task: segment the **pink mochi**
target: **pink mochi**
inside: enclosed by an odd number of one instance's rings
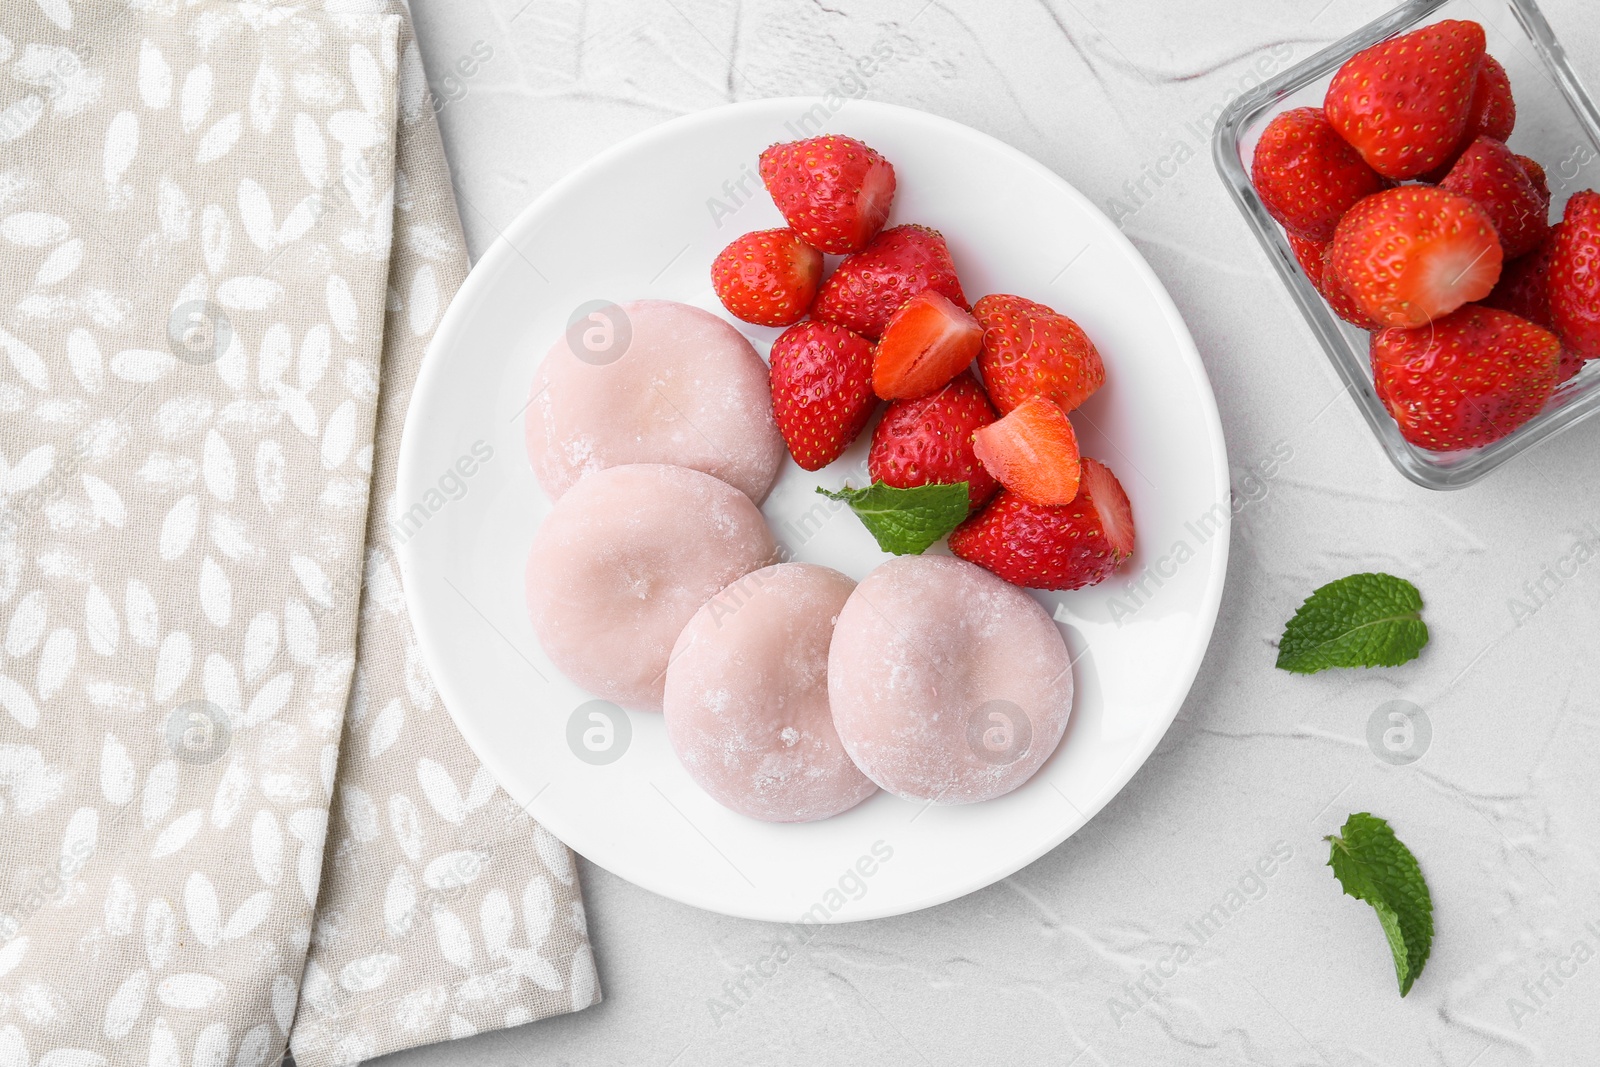
[[[834,631],[829,660],[829,698],[838,735],[854,763],[880,787],[905,799],[953,804],[973,803],[998,797],[1024,784],[1057,748],[1068,721],[1073,693],[1070,657],[1060,632],[1040,605],[1026,593],[972,563],[945,556],[903,556],[883,564],[864,579],[846,603]]]
[[[826,818],[852,808],[878,790],[851,762],[834,728],[828,694],[829,649],[836,619],[855,587],[853,580],[829,568],[807,563],[782,563],[746,574],[701,607],[679,635],[667,673],[663,712],[669,740],[689,775],[719,803],[748,817],[771,822],[802,822]]]
[[[532,625],[547,656],[571,681],[596,695],[637,710],[660,710],[670,651],[686,623],[705,602],[739,577],[775,561],[777,546],[762,516],[749,497],[712,476],[689,468],[657,464],[632,464],[607,468],[590,475],[561,497],[535,533],[526,568],[526,596]]]
[[[702,471],[729,483],[758,503],[766,499],[787,453],[772,414],[768,368],[737,328],[708,311],[672,301],[644,300],[621,305],[625,323],[605,317],[579,323],[556,341],[535,373],[525,420],[526,445],[534,472],[550,499],[558,499],[584,477],[607,467],[637,463],[670,464]]]

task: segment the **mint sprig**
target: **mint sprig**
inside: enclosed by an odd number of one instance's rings
[[[1429,957],[1433,935],[1431,895],[1414,855],[1395,835],[1386,820],[1364,812],[1350,815],[1339,834],[1325,837],[1332,847],[1329,862],[1345,893],[1370,904],[1377,913],[1392,954],[1401,997],[1407,996]]]
[[[1416,658],[1429,639],[1429,631],[1420,614],[1423,604],[1419,591],[1409,581],[1382,573],[1362,573],[1337,580],[1314,590],[1287,624],[1279,645],[1276,667],[1296,673],[1312,673],[1334,667],[1394,666]]]
[[[829,498],[848,503],[883,551],[898,555],[919,554],[950,532],[966,518],[970,506],[967,482],[930,484],[909,488],[898,488],[876,480],[867,488],[831,491],[818,487],[816,492]]]

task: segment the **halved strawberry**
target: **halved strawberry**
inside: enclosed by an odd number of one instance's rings
[[[984,329],[983,346],[978,356],[979,370],[998,410],[1008,412],[1030,397],[1039,396],[1051,400],[1066,413],[1080,405],[1105,382],[1105,370],[1099,354],[1086,334],[1071,318],[1018,295],[994,294],[981,298],[974,307],[975,316]]]
[[[1334,312],[1342,319],[1365,330],[1381,328],[1360,307],[1328,269],[1326,256],[1332,242],[1315,242],[1286,232],[1292,250],[1303,271]]]
[[[1560,342],[1551,332],[1502,310],[1471,303],[1449,315],[1417,328],[1389,328],[1372,335],[1371,358],[1376,389],[1408,443],[1440,453],[1481,446],[1505,437],[1539,412],[1557,384]]]
[[[1468,112],[1468,120],[1461,140],[1445,163],[1423,175],[1422,180],[1436,184],[1444,178],[1457,157],[1480,135],[1503,142],[1508,139],[1515,125],[1516,109],[1509,78],[1504,68],[1492,55],[1485,53],[1478,71]]]
[[[996,422],[977,431],[974,438],[974,452],[981,463],[1002,485],[1031,503],[1047,505],[1066,505],[1077,496],[1080,479],[1080,458],[1077,440],[1071,421],[1053,402],[1039,397],[1026,400]]]
[[[1470,199],[1484,210],[1494,224],[1506,259],[1513,259],[1526,253],[1538,245],[1548,233],[1549,194],[1543,196],[1520,161],[1502,142],[1480,135],[1462,153],[1439,187]]]
[[[1325,99],[1325,111],[1332,125],[1378,173],[1397,180],[1421,175],[1448,161],[1464,139],[1486,43],[1484,27],[1473,21],[1444,20],[1378,43],[1348,59],[1333,77]]]
[[[1357,151],[1336,132],[1320,108],[1303,107],[1281,113],[1268,124],[1256,146],[1252,162],[1252,183],[1268,212],[1292,234],[1316,241],[1330,241],[1341,216],[1362,198],[1389,186],[1389,182],[1370,167]]]
[[[822,254],[802,240],[791,229],[774,229],[749,233],[735,239],[718,254],[711,268],[712,286],[726,309],[742,321],[767,326],[787,326],[804,317],[816,295],[823,265]]]
[[[970,373],[964,372],[935,394],[918,399],[893,401],[874,431],[868,460],[871,479],[904,489],[932,483],[951,484],[963,481],[968,482],[970,508],[977,509],[996,491],[997,483],[976,459],[973,448],[974,433],[998,417],[980,385]]]
[[[809,320],[790,327],[774,342],[769,359],[774,418],[794,460],[803,469],[814,472],[838,458],[860,434],[878,403],[871,386],[872,346],[865,338],[832,324]]]
[[[876,341],[881,335],[891,316],[910,298],[923,290],[932,289],[962,308],[968,307],[944,238],[938,231],[919,225],[902,225],[883,231],[862,250],[844,259],[820,289],[814,310],[815,317],[841,325]]]
[[[951,553],[987,569],[1014,585],[1043,590],[1077,589],[1103,582],[1134,553],[1135,533],[1131,505],[1119,482],[1105,465],[1087,457],[1082,460],[1082,480],[1078,496],[1066,506],[1033,505],[1009,490],[1003,490],[986,509],[968,519],[949,536]]]
[[[1377,193],[1359,203],[1341,220],[1328,255],[1330,272],[1371,319],[1386,326],[1418,326],[1489,294],[1498,279],[1504,256],[1491,218],[1471,200],[1448,191],[1424,185],[1407,185]]]
[[[904,304],[890,319],[875,350],[872,380],[873,390],[883,399],[912,399],[928,395],[938,390],[971,364],[982,344],[983,329],[971,314],[934,290],[923,290]]]
[[[896,185],[893,166],[872,148],[853,138],[832,134],[771,146],[760,154],[759,171],[763,182],[788,224],[809,243],[825,252],[839,254],[859,251],[880,231],[889,213]]]
[[[1567,202],[1558,237],[1553,243],[1548,278],[1550,304],[1554,323],[1564,344],[1585,359],[1600,358],[1600,193],[1585,189],[1574,194]]]

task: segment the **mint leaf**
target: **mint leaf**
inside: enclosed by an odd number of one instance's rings
[[[1406,996],[1423,969],[1430,952],[1433,935],[1431,896],[1416,859],[1407,847],[1399,841],[1385,820],[1365,812],[1350,815],[1340,833],[1324,838],[1332,844],[1329,863],[1346,894],[1369,903],[1375,909],[1391,949],[1401,996]]]
[[[970,506],[967,482],[932,484],[903,489],[876,480],[871,486],[861,489],[846,488],[836,492],[817,487],[818,494],[848,503],[883,550],[897,555],[920,554],[966,519]]]
[[[1394,666],[1416,658],[1429,639],[1428,627],[1421,619],[1422,600],[1417,588],[1407,581],[1381,572],[1351,575],[1317,588],[1288,623],[1280,641],[1276,667],[1296,673],[1312,673],[1334,667]]]

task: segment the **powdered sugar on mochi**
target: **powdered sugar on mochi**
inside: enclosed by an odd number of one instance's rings
[[[904,798],[954,804],[977,802],[1005,794],[1026,782],[1058,746],[1070,713],[1073,689],[1068,649],[1054,623],[1031,596],[975,565],[947,556],[904,556],[885,563],[866,577],[847,602],[835,628],[829,659],[829,694],[835,725],[846,750],[858,767],[881,787]]]
[[[772,822],[800,822],[826,818],[854,807],[878,788],[852,764],[835,731],[829,706],[827,672],[833,625],[856,585],[849,577],[828,568],[806,563],[783,563],[746,574],[701,607],[679,636],[667,674],[664,707],[667,735],[687,772],[720,804],[751,817]]]
[[[748,496],[703,472],[669,465],[635,464],[608,468],[588,476],[558,501],[535,534],[526,569],[526,596],[533,627],[548,657],[569,679],[598,696],[637,710],[660,710],[670,652],[684,626],[703,604],[733,581],[776,560],[777,546],[760,513]]]
[[[525,425],[527,447],[535,474],[549,497],[558,499],[585,476],[614,465],[655,462],[692,468],[722,479],[760,503],[771,489],[787,451],[772,416],[768,368],[748,341],[729,323],[705,310],[672,301],[644,300],[621,305],[632,334],[620,357],[606,363],[604,353],[579,359],[565,334],[553,345],[535,375]]]

